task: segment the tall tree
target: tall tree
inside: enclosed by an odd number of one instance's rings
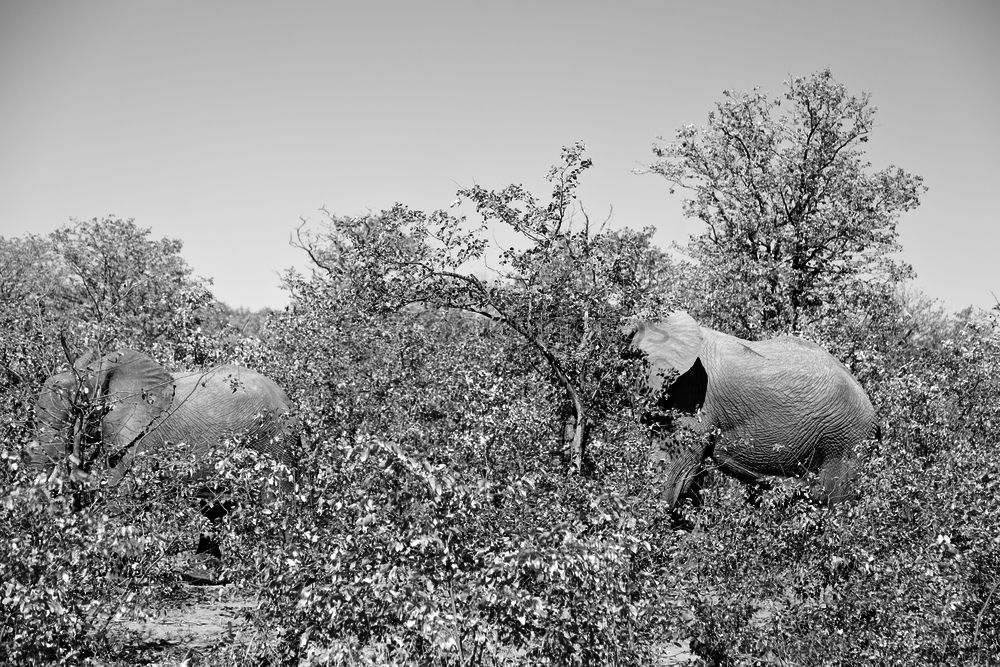
[[[108,218],[74,222],[53,232],[49,238],[60,267],[56,291],[59,305],[65,316],[89,323],[95,330],[98,344],[108,343],[117,338],[123,343],[148,347],[151,343],[178,340],[184,332],[197,328],[205,309],[214,303],[209,280],[196,277],[181,255],[182,241],[168,238],[153,239],[150,229],[138,227],[133,219]]]
[[[365,293],[369,307],[396,310],[417,304],[425,307],[454,309],[479,315],[496,323],[520,341],[522,351],[541,361],[558,393],[564,397],[569,457],[573,469],[583,469],[588,431],[604,402],[610,400],[623,323],[636,312],[663,310],[669,266],[664,255],[649,242],[653,231],[613,230],[592,223],[576,197],[580,175],[592,165],[581,143],[564,149],[562,159],[547,175],[553,191],[547,201],[541,201],[519,184],[492,191],[478,186],[461,190],[458,197],[474,206],[483,221],[477,226],[442,211],[426,214],[399,206],[372,217],[357,218],[330,217],[326,230],[318,237],[300,238],[300,244],[328,279],[353,294]],[[492,261],[493,271],[485,271],[490,236],[499,231],[515,239]]]
[[[830,303],[844,304],[846,297],[881,293],[910,274],[910,269],[892,256],[899,249],[896,227],[900,214],[917,206],[924,189],[921,178],[893,166],[873,172],[862,147],[872,133],[876,109],[867,94],[853,96],[827,70],[787,81],[784,95],[774,100],[758,90],[746,93],[726,92],[702,128],[689,125],[678,130],[675,141],[654,146],[657,159],[649,169],[691,194],[684,201],[685,215],[704,221],[708,230],[691,238],[686,250],[700,265],[690,276],[689,291],[697,301],[694,309],[746,334],[795,329],[830,313]]]
[[[153,239],[151,230],[138,227],[132,219],[109,218],[74,221],[45,236],[0,239],[0,320],[14,322],[14,328],[36,332],[28,337],[45,340],[56,360],[66,361],[57,338],[64,333],[76,348],[128,346],[149,350],[158,343],[172,356],[191,356],[199,338],[218,325],[219,317],[210,317],[219,306],[209,290],[210,281],[196,276],[180,254],[182,245],[178,239]]]

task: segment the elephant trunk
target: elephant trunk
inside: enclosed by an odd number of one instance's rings
[[[690,494],[693,490],[694,483],[697,477],[697,465],[692,465],[683,470],[679,470],[673,473],[668,473],[665,483],[664,490],[664,497],[667,502],[668,507],[672,508],[676,506],[679,501]]]
[[[701,465],[704,458],[704,450],[688,442],[685,446],[674,441],[672,451],[667,451],[664,447],[664,443],[660,443],[661,450],[655,457],[661,460],[665,465],[662,492],[664,498],[667,502],[668,507],[672,509],[682,498],[690,496],[696,492],[695,485],[701,471]]]

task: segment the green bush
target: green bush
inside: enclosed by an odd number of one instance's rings
[[[154,614],[176,590],[177,555],[194,545],[198,527],[197,503],[173,475],[167,477],[139,466],[131,477],[130,487],[107,491],[89,490],[57,476],[55,484],[40,484],[25,480],[6,488],[0,504],[0,532],[9,537],[0,544],[0,581],[4,581],[0,606],[0,657],[8,664],[77,664],[85,658],[108,654],[112,647],[106,632],[111,622],[127,615]],[[12,467],[19,465],[9,453],[7,463]]]

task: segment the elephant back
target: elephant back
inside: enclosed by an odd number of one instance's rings
[[[716,332],[707,334],[703,358],[709,378],[705,407],[706,416],[731,437],[751,443],[741,453],[742,463],[769,474],[781,474],[781,469],[796,461],[803,462],[814,457],[840,456],[870,434],[874,423],[874,410],[866,393],[844,365],[818,345],[793,336],[783,336],[764,341],[750,342]],[[786,452],[780,459],[775,456],[776,450]]]
[[[199,449],[210,448],[227,438],[241,438],[245,444],[259,451],[273,455],[288,463],[289,443],[295,437],[296,425],[292,416],[292,407],[285,392],[269,378],[257,372],[238,365],[223,365],[207,371],[178,372],[173,374],[176,389],[170,417],[164,421],[159,430],[163,440],[185,441]]]

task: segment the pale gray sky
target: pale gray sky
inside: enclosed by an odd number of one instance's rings
[[[598,217],[614,206],[614,225],[656,225],[663,245],[694,230],[662,180],[630,173],[652,159],[651,144],[686,123],[702,124],[723,89],[782,91],[782,80],[828,67],[853,92],[872,92],[880,125],[867,147],[876,169],[892,163],[923,176],[930,189],[919,209],[904,216],[900,225],[905,258],[917,268],[919,286],[951,307],[990,306],[1000,286],[997,186],[1000,181],[1000,2],[665,2],[173,2],[0,0],[0,236],[48,232],[69,220],[115,214],[185,242],[184,256],[200,275],[214,278],[216,296],[231,304],[253,307],[284,305],[276,273],[303,260],[286,242],[301,216],[316,218],[322,205],[339,214],[357,214],[402,202],[425,210],[447,206],[459,186],[522,183],[543,193],[541,177],[565,144],[585,140],[595,163],[582,184],[584,204]]]

